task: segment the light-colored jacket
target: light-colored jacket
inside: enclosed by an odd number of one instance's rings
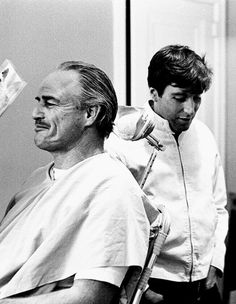
[[[171,219],[171,226],[170,231],[161,253],[153,270],[152,277],[176,281],[193,281],[205,278],[211,264],[223,272],[225,251],[225,239],[228,227],[228,214],[225,208],[227,202],[224,175],[219,153],[213,135],[206,125],[195,118],[187,131],[181,133],[177,142],[173,135],[167,120],[165,120],[153,112],[155,127],[151,134],[165,146],[165,151],[159,151],[144,186],[144,191],[155,204],[164,203]],[[135,141],[122,140],[113,133],[106,143],[106,149],[114,156],[120,159],[131,171],[139,183],[153,149],[145,138]],[[127,126],[123,125],[124,130],[132,130],[132,115],[126,120]],[[149,106],[143,111],[152,111]]]

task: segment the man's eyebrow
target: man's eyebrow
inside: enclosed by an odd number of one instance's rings
[[[59,103],[61,101],[59,99],[53,96],[49,95],[42,95],[41,98],[37,96],[36,95],[35,100],[40,101],[40,99],[45,100],[43,101],[53,100]]]
[[[186,92],[172,92],[171,94],[174,96],[178,95],[179,96],[184,96],[188,93]]]

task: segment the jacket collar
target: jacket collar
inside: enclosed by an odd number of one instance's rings
[[[152,115],[155,123],[155,125],[154,132],[156,127],[157,129],[168,133],[173,134],[173,132],[170,128],[169,123],[166,119],[163,118],[155,112],[153,110],[150,105],[149,101],[144,104],[144,106],[145,110]]]

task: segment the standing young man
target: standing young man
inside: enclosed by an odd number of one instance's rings
[[[156,203],[164,203],[171,218],[171,228],[163,249],[153,270],[147,291],[144,298],[147,303],[158,303],[159,297],[155,297],[153,291],[163,296],[164,302],[170,304],[179,303],[194,304],[205,291],[214,287],[224,268],[225,242],[228,222],[228,215],[226,209],[226,193],[224,175],[219,153],[213,135],[206,125],[194,118],[201,104],[201,95],[210,88],[212,73],[205,60],[188,47],[179,45],[169,45],[158,51],[151,60],[148,70],[148,82],[151,98],[141,111],[147,115],[153,117],[155,127],[150,135],[165,145],[165,151],[159,152],[144,186],[144,192]],[[106,143],[107,149],[127,166],[139,182],[151,153],[152,149],[147,140],[129,141],[122,140],[113,134]],[[117,126],[122,126],[122,134],[136,128],[137,115],[127,114],[125,122],[119,123],[117,120]]]

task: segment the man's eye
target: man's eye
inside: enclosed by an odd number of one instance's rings
[[[48,107],[52,107],[56,106],[56,104],[52,102],[46,101],[45,102],[45,106]]]
[[[179,102],[183,102],[187,99],[184,97],[174,97],[175,100]]]

